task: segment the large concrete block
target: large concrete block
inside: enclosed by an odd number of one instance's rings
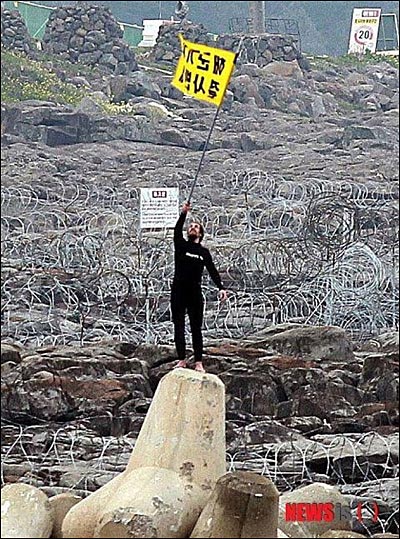
[[[269,479],[252,473],[244,472],[228,474],[219,479],[211,497],[200,517],[190,538],[278,538],[279,494],[275,486]]]
[[[1,491],[1,537],[5,539],[10,539],[19,538],[23,539],[38,538],[49,538],[53,528],[53,510],[46,495],[36,487],[21,483],[12,484],[4,486]]]
[[[106,505],[95,532],[95,538],[126,537],[136,538],[149,537],[178,538],[189,536],[198,518],[202,508],[199,502],[201,495],[200,487],[193,485],[187,485],[177,473],[173,471],[159,468],[138,468],[130,473],[121,485],[119,489]]]
[[[54,496],[49,499],[50,504],[53,510],[54,520],[53,530],[51,535],[52,539],[63,539],[62,530],[62,525],[67,514],[70,510],[73,507],[83,499],[79,496],[75,495],[71,492],[72,493],[64,493]]]
[[[65,517],[62,526],[62,537],[68,539],[92,539],[101,514],[107,503],[118,490],[125,477],[125,472],[116,477],[104,486],[71,508]]]
[[[73,539],[78,537],[84,539],[94,537],[95,533],[99,534],[110,533],[110,537],[119,537],[128,530],[132,531],[132,517],[135,521],[141,509],[145,516],[149,506],[158,494],[146,486],[149,479],[147,472],[130,475],[136,470],[153,468],[175,472],[179,479],[172,492],[163,491],[163,481],[158,486],[162,495],[172,500],[178,489],[184,487],[183,507],[191,506],[189,512],[195,526],[199,511],[203,509],[217,481],[226,471],[225,412],[225,386],[217,376],[182,369],[173,371],[163,378],[158,387],[136,443],[126,470],[106,485],[72,508],[65,517],[62,529],[63,537]],[[157,516],[158,529],[168,529],[170,519],[169,511],[177,511],[181,505],[181,501],[171,504],[162,522]],[[196,492],[196,503],[186,494]],[[149,528],[155,524],[143,519]],[[184,534],[164,537],[185,537]],[[117,500],[120,506],[115,506]]]
[[[225,386],[217,376],[206,374],[201,374],[191,370],[179,369],[170,373],[160,382],[137,441],[127,468],[128,472],[140,467],[159,467],[175,471],[189,484],[195,483],[201,487],[205,504],[218,478],[226,473],[225,408]]]

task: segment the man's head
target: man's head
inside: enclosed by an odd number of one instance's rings
[[[204,228],[202,224],[198,222],[194,221],[188,226],[187,233],[189,241],[201,243],[204,237]]]

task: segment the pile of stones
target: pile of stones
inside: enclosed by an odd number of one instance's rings
[[[292,36],[274,35],[265,34],[260,36],[242,35],[228,35],[220,35],[217,40],[217,47],[220,48],[235,51],[239,53],[238,63],[250,63],[258,65],[258,67],[264,67],[272,62],[276,62],[300,60],[302,58],[302,54],[297,48],[296,42]]]
[[[123,31],[118,22],[107,7],[94,6],[68,7],[61,7],[53,11],[48,21],[43,39],[43,50],[49,53],[59,55],[74,63],[80,63],[90,66],[95,66],[116,74],[126,74],[139,69],[133,49],[123,40]]]
[[[151,53],[151,58],[155,61],[170,64],[176,64],[181,52],[181,48],[179,34],[181,34],[188,40],[197,43],[215,46],[214,36],[208,32],[206,28],[202,25],[194,24],[187,22],[181,23],[168,23],[162,26],[160,29],[156,44]]]
[[[162,26],[157,41],[152,53],[152,58],[157,61],[176,64],[181,52],[179,33],[183,34],[185,38],[196,43],[200,43],[227,50],[231,50],[239,53],[238,64],[245,64],[250,63],[255,64],[262,68],[274,61],[276,62],[301,60],[302,56],[292,36],[274,35],[265,34],[258,36],[239,34],[228,34],[217,36],[208,33],[204,26],[190,23],[173,23]]]
[[[32,56],[35,54],[36,50],[35,43],[29,34],[25,23],[18,10],[1,10],[1,45],[7,49],[17,51]]]

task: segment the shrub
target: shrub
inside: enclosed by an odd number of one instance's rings
[[[60,104],[77,105],[84,96],[82,91],[71,84],[61,81],[56,74],[39,62],[31,59],[18,53],[7,51],[2,48],[1,53],[1,98],[3,102],[16,102],[28,100],[35,100],[50,101]]]

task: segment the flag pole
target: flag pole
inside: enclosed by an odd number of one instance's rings
[[[210,128],[206,142],[205,142],[202,154],[197,170],[191,189],[187,202],[190,203],[197,183],[200,172],[208,147],[211,137],[213,131],[221,109],[222,108],[222,104],[218,106],[218,107],[214,116],[212,124]]]
[[[215,125],[222,107],[224,98],[240,51],[236,52],[218,49],[203,45],[196,45],[184,39],[183,35],[179,32],[179,37],[181,42],[182,52],[172,84],[184,94],[189,95],[198,99],[208,101],[218,105],[204,145],[201,158],[191,187],[187,202],[190,203],[193,195]],[[198,95],[199,91],[195,86],[194,91],[190,86],[190,81],[196,81],[200,76],[203,83],[206,79],[206,75],[196,72],[197,67],[193,70],[193,56],[195,52],[199,54],[202,59],[203,64],[206,63],[206,70],[203,65],[198,68],[204,71],[208,70],[207,62],[204,58],[205,54],[214,58],[214,64],[213,75],[211,72],[210,88],[208,97],[206,96],[205,87],[202,88],[204,95]],[[239,47],[239,51],[244,38],[240,40]],[[228,72],[224,74],[225,67],[228,67]],[[204,55],[200,54],[204,48]],[[189,61],[189,68],[186,66]]]
[[[218,117],[223,105],[223,100],[219,105],[214,116],[214,118],[208,134],[208,136],[204,146],[203,151],[201,158],[191,189],[187,202],[190,203],[192,198],[195,187],[197,183],[200,171],[206,154],[211,137],[213,131],[217,121]],[[236,63],[240,53],[241,48],[243,43],[244,37],[242,37],[239,43],[238,49],[236,53],[235,62]]]

